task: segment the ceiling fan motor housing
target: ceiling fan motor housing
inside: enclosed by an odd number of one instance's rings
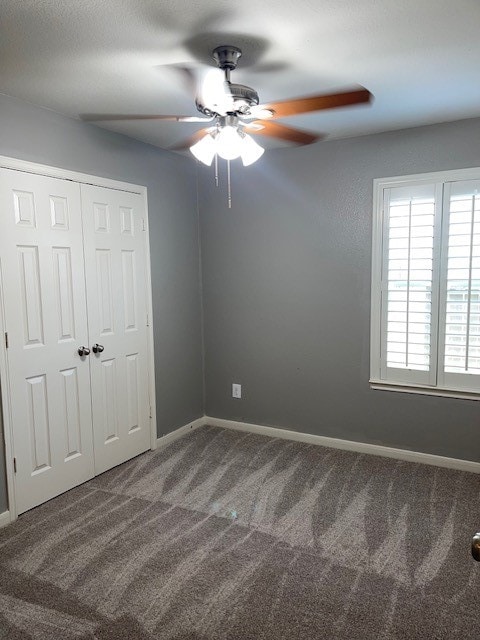
[[[236,106],[238,102],[239,103],[247,103],[243,106],[239,104],[239,111],[246,113],[249,109],[251,107],[259,104],[259,97],[257,92],[252,88],[245,85],[230,83],[229,87]]]
[[[231,45],[221,45],[214,49],[212,55],[219,68],[225,72],[225,81],[228,85],[228,89],[233,100],[233,109],[227,113],[242,115],[245,115],[249,113],[251,107],[259,104],[259,97],[257,92],[250,87],[243,85],[230,82],[230,71],[234,70],[237,66],[238,60],[242,54],[241,49]],[[219,115],[215,110],[201,103],[197,99],[196,104],[198,110],[209,117]]]
[[[215,48],[212,55],[217,64],[220,69],[225,70],[233,70],[236,68],[238,61],[242,54],[241,50],[237,47],[228,45],[222,45]]]
[[[231,95],[233,98],[234,107],[231,113],[242,115],[247,115],[249,112],[251,107],[259,104],[259,97],[257,92],[253,88],[239,84],[229,83],[229,88]],[[202,113],[210,117],[217,115],[212,109],[210,109],[196,100],[197,109]]]

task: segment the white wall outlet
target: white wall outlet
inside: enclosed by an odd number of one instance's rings
[[[232,386],[232,397],[240,399],[242,395],[241,386],[240,384],[233,383]]]

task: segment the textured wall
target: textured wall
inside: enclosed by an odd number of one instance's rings
[[[256,165],[246,168],[233,164],[233,209],[226,208],[225,184],[215,190],[210,170],[201,170],[200,207],[206,363],[206,413],[212,416],[283,427],[306,432],[480,461],[480,406],[478,402],[369,390],[370,277],[371,273],[372,187],[373,178],[476,166],[480,166],[480,120],[471,120],[318,144],[302,148],[268,152]],[[231,399],[231,382],[243,384],[243,400]]]
[[[198,225],[196,201],[196,180],[194,163],[184,158],[31,105],[0,95],[0,155],[18,158],[147,186],[148,190],[153,291],[158,433],[161,435],[194,419],[203,414],[203,384],[199,279]],[[5,483],[3,477],[4,462],[0,459],[0,512],[5,509]]]

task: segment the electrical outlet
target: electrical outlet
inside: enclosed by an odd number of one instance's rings
[[[232,397],[234,398],[241,399],[242,393],[240,384],[233,383],[232,386]]]

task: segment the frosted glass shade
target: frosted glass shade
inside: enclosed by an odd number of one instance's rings
[[[217,152],[219,156],[226,160],[232,160],[237,158],[241,155],[243,143],[243,140],[240,136],[237,129],[231,126],[225,126],[220,131],[216,139],[217,148]]]
[[[201,162],[209,166],[211,165],[214,157],[217,151],[215,139],[208,133],[198,142],[189,148],[190,150],[195,157]]]
[[[250,165],[257,161],[263,154],[265,150],[249,135],[245,135],[242,142],[241,158],[244,166]]]

